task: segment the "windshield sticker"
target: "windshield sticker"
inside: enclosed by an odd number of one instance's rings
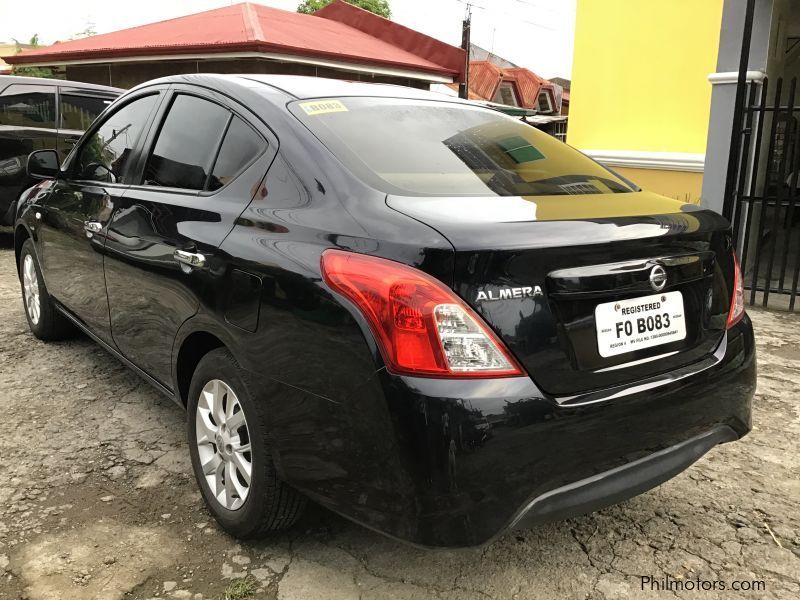
[[[299,105],[307,115],[315,115],[338,112],[347,112],[348,110],[339,100],[325,100],[321,101],[302,102]]]

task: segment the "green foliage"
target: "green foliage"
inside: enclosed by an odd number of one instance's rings
[[[225,600],[246,600],[252,598],[258,587],[258,582],[251,576],[247,576],[247,577],[235,580],[229,584],[225,591]]]
[[[54,73],[52,69],[39,67],[14,67],[13,74],[15,75],[33,77],[54,78]],[[38,33],[35,33],[26,44],[28,45],[36,47],[40,45]],[[14,38],[12,38],[17,45],[19,51],[21,45],[25,44]]]
[[[13,71],[13,75],[32,77],[63,79],[63,77],[56,75],[52,69],[40,67],[14,67]]]
[[[388,0],[345,0],[346,2],[364,9],[373,13],[387,18],[391,18],[391,12]],[[331,3],[334,0],[304,0],[297,6],[297,12],[307,14],[311,14]]]
[[[38,33],[37,33],[32,36],[28,42],[21,42],[16,38],[11,38],[17,46],[18,50],[20,46],[25,45],[29,45],[37,48],[40,44]]]

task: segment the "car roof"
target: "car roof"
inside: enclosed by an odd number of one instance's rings
[[[211,85],[215,82],[228,86],[237,84],[245,88],[258,89],[258,83],[268,86],[297,99],[356,96],[437,100],[471,105],[475,104],[446,94],[399,85],[317,77],[313,76],[256,74],[188,74],[163,77],[140,84],[136,89],[155,84],[182,83],[201,85]]]
[[[279,89],[299,99],[326,97],[355,96],[373,96],[396,97],[438,100],[445,98],[450,99],[454,98],[436,92],[400,85],[326,78],[310,76],[286,75],[241,75],[240,77],[266,84]]]
[[[95,84],[73,81],[49,78],[32,77],[12,75],[0,76],[0,88],[4,88],[12,84],[25,84],[54,85],[64,87],[88,89],[113,93],[118,95],[124,92],[125,90],[113,87]]]

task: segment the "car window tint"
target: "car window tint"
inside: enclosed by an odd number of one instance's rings
[[[120,181],[139,137],[156,103],[158,95],[154,94],[133,101],[109,116],[89,139],[85,141],[79,152],[75,176],[77,179],[107,182]]]
[[[514,196],[593,195],[631,192],[632,188],[607,169],[553,137],[520,120],[489,109],[450,102],[388,98],[350,98],[297,101],[289,105],[291,111],[354,173],[371,186],[390,194],[424,196]]]
[[[60,93],[61,127],[63,129],[85,131],[97,117],[112,101],[111,99],[94,96],[85,96],[74,94]]]
[[[262,153],[266,146],[266,142],[248,125],[238,117],[234,117],[227,131],[217,159],[209,182],[208,189],[213,191],[222,187],[242,172],[256,157]]]
[[[0,125],[18,126],[20,127],[55,128],[55,88],[51,86],[11,84],[0,96]]]
[[[186,95],[179,95],[173,101],[157,139],[152,153],[147,162],[144,175],[144,184],[149,185],[198,190],[204,189],[208,175],[215,157],[231,114],[228,110],[214,103],[197,97]]]

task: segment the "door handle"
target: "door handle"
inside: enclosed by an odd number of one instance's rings
[[[184,250],[176,249],[173,254],[173,258],[178,262],[189,267],[198,268],[205,266],[206,262],[206,257],[200,253],[194,253]]]
[[[97,233],[101,232],[103,228],[103,224],[99,222],[95,221],[84,221],[84,229],[88,232],[93,233]]]

